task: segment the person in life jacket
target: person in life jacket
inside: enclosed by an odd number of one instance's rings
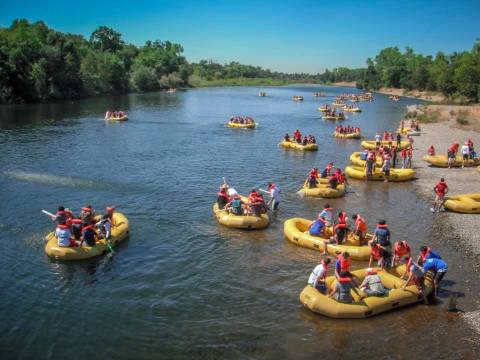
[[[230,202],[226,204],[225,208],[231,213],[238,216],[243,216],[244,214],[244,203],[241,198],[240,195],[236,194]]]
[[[311,273],[308,280],[308,284],[317,289],[320,293],[325,294],[327,293],[327,288],[325,280],[328,274],[328,266],[331,262],[330,258],[326,257],[326,258],[322,259],[320,264],[315,267]]]
[[[372,175],[373,171],[374,171],[376,162],[376,158],[375,151],[371,150],[369,150],[366,158],[365,167],[366,176]]]
[[[448,149],[447,152],[448,164],[448,168],[451,168],[455,162],[457,154],[459,148],[459,144],[457,142],[456,144],[452,144]]]
[[[217,203],[220,210],[224,209],[226,205],[229,201],[229,197],[227,192],[228,188],[229,187],[225,184],[223,184],[220,188],[218,193],[217,194]]]
[[[82,233],[81,237],[80,248],[85,242],[86,246],[94,247],[97,239],[97,235],[94,229],[93,224],[89,224],[82,227],[81,233]]]
[[[316,188],[318,183],[318,169],[316,168],[314,168],[310,170],[307,180],[308,184],[308,188]]]
[[[302,137],[302,135],[300,131],[298,130],[300,129],[296,129],[296,130],[293,135],[294,138],[297,143],[301,143]]]
[[[445,196],[448,192],[448,186],[444,178],[441,178],[439,182],[434,186],[435,198],[433,203],[433,207],[430,210],[433,212],[437,212],[444,211]]]
[[[325,235],[326,221],[324,217],[320,216],[309,225],[308,230],[309,234],[313,236],[325,237]]]
[[[72,236],[69,226],[64,223],[62,224],[58,224],[55,231],[55,237],[57,238],[57,242],[58,246],[63,247],[75,247],[76,243]]]
[[[426,260],[431,258],[442,259],[440,255],[431,250],[431,248],[426,246],[421,246],[419,255],[417,259],[417,263],[421,265],[425,263]]]
[[[366,240],[367,229],[367,226],[366,221],[359,215],[361,214],[354,214],[352,217],[355,223],[355,228],[354,233],[359,239],[361,244],[362,243]]]
[[[347,213],[342,211],[338,212],[338,217],[333,229],[334,235],[334,240],[337,245],[338,245],[344,242],[348,230],[347,225]]]
[[[254,189],[253,188],[251,192],[249,195],[248,199],[249,203],[248,204],[252,212],[255,216],[260,217],[262,213],[266,213],[266,208],[263,197]]]
[[[430,156],[435,156],[435,149],[433,145],[429,145],[431,146],[427,149],[427,154]]]
[[[387,294],[390,290],[384,287],[382,283],[381,279],[376,268],[367,268],[364,280],[362,282],[359,287],[361,291],[362,291],[368,296],[383,296]]]
[[[267,204],[267,206],[271,206],[271,209],[274,211],[278,210],[280,202],[280,193],[281,191],[276,184],[272,183],[268,183],[268,191],[270,195],[270,198]]]
[[[391,249],[391,245],[390,241],[391,235],[385,220],[382,220],[378,221],[377,226],[374,232],[371,242],[375,242],[380,244],[385,250],[390,251]]]
[[[329,227],[333,225],[333,210],[327,202],[324,207],[323,209],[318,216],[319,217],[323,217],[326,221],[326,226]]]
[[[369,259],[369,263],[368,267],[372,267],[374,261],[377,261],[377,266],[379,266],[382,270],[390,266],[391,262],[391,253],[383,248],[380,244],[375,242],[371,242],[370,244],[371,250],[371,254]]]
[[[92,224],[94,217],[94,216],[91,204],[87,206],[82,208],[81,211],[79,218],[82,220],[83,224],[84,225],[88,225]]]
[[[95,224],[95,228],[98,229],[99,234],[99,238],[101,235],[101,237],[106,239],[110,239],[111,236],[112,220],[114,218],[109,216],[108,211],[107,213],[103,215],[100,221],[99,221]]]
[[[424,273],[421,266],[415,263],[410,257],[406,265],[406,270],[401,279],[405,279],[405,283],[403,285],[401,289],[406,291],[406,287],[410,285],[415,284],[420,295],[422,295],[425,304],[428,304],[428,300],[424,293]]]
[[[340,273],[344,273],[349,274],[347,275],[351,277],[353,276],[350,272],[350,257],[348,252],[346,251],[345,251],[338,255],[335,264],[335,275],[338,279],[340,277]]]
[[[411,257],[411,250],[409,245],[407,241],[403,240],[404,241],[399,241],[395,242],[394,247],[394,255],[392,263],[394,267],[402,263],[406,263]]]
[[[66,214],[64,206],[59,205],[56,213],[54,218],[51,219],[58,224],[65,224],[67,221],[67,214]]]
[[[353,280],[349,272],[340,272],[337,277],[337,280],[333,289],[327,296],[331,298],[334,297],[338,302],[345,303],[352,303],[354,299],[351,294],[352,289],[360,299],[358,300],[363,300],[365,296],[361,295],[357,286]]]
[[[291,140],[288,133],[286,133],[284,137],[284,141],[288,142],[292,141]]]
[[[332,162],[328,163],[324,170],[322,172],[321,177],[324,178],[328,178],[331,174],[334,164],[335,163]]]

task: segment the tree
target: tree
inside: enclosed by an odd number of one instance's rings
[[[122,49],[125,44],[121,38],[121,34],[110,28],[105,26],[100,26],[91,34],[90,38],[90,42],[94,48],[99,49],[103,51],[107,51],[116,52]]]

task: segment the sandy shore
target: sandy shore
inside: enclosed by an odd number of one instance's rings
[[[343,81],[341,82],[336,82],[331,85],[345,87],[356,87],[357,85],[357,83],[355,82],[349,82]]]
[[[439,92],[431,92],[415,90],[411,90],[392,88],[388,88],[384,87],[375,91],[375,92],[388,95],[394,95],[407,97],[419,99],[436,102],[441,102],[445,100],[445,96]]]
[[[460,169],[462,168],[449,169],[431,167],[421,159],[427,152],[427,148],[433,144],[438,154],[446,153],[447,147],[454,142],[462,144],[470,137],[478,149],[480,145],[480,133],[459,128],[457,122],[453,120],[426,124],[421,124],[421,136],[414,137],[414,166],[418,178],[415,182],[418,193],[430,202],[434,197],[433,188],[440,178],[444,177],[449,187],[450,195],[466,193],[480,192],[480,174],[475,167]],[[454,248],[460,251],[473,260],[475,270],[480,272],[480,216],[473,214],[460,214],[451,212],[435,213],[432,231],[435,235],[441,237],[442,241],[447,241],[452,244]]]

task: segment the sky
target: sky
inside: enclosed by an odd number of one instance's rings
[[[120,32],[125,41],[139,45],[148,40],[168,40],[181,44],[188,61],[195,62],[204,59],[225,63],[231,61],[260,66],[278,71],[315,73],[340,66],[363,67],[367,58],[375,56],[382,49],[390,46],[411,47],[418,53],[434,55],[439,51],[449,53],[471,49],[475,40],[480,38],[480,0],[467,1],[421,0],[372,1],[352,0],[332,1],[280,0],[197,0],[157,1],[97,0],[64,1],[58,0],[0,0],[0,27],[7,27],[15,18],[25,18],[31,21],[43,20],[51,27],[59,31],[80,34],[87,38],[100,25],[109,26]]]

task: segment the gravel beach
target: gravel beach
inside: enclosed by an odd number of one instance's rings
[[[429,201],[433,201],[434,197],[433,187],[443,176],[449,187],[449,195],[480,192],[480,173],[475,167],[450,169],[430,167],[422,158],[427,153],[427,149],[430,145],[434,145],[437,154],[446,154],[447,148],[450,144],[455,143],[463,144],[470,137],[478,149],[480,142],[480,133],[461,129],[453,120],[435,123],[421,124],[421,136],[414,136],[414,156],[413,163],[418,178],[415,182],[418,193]],[[448,241],[459,251],[472,260],[476,271],[480,271],[480,216],[473,214],[462,214],[450,212],[432,214],[434,218],[432,230],[432,236],[441,237],[443,241]]]

